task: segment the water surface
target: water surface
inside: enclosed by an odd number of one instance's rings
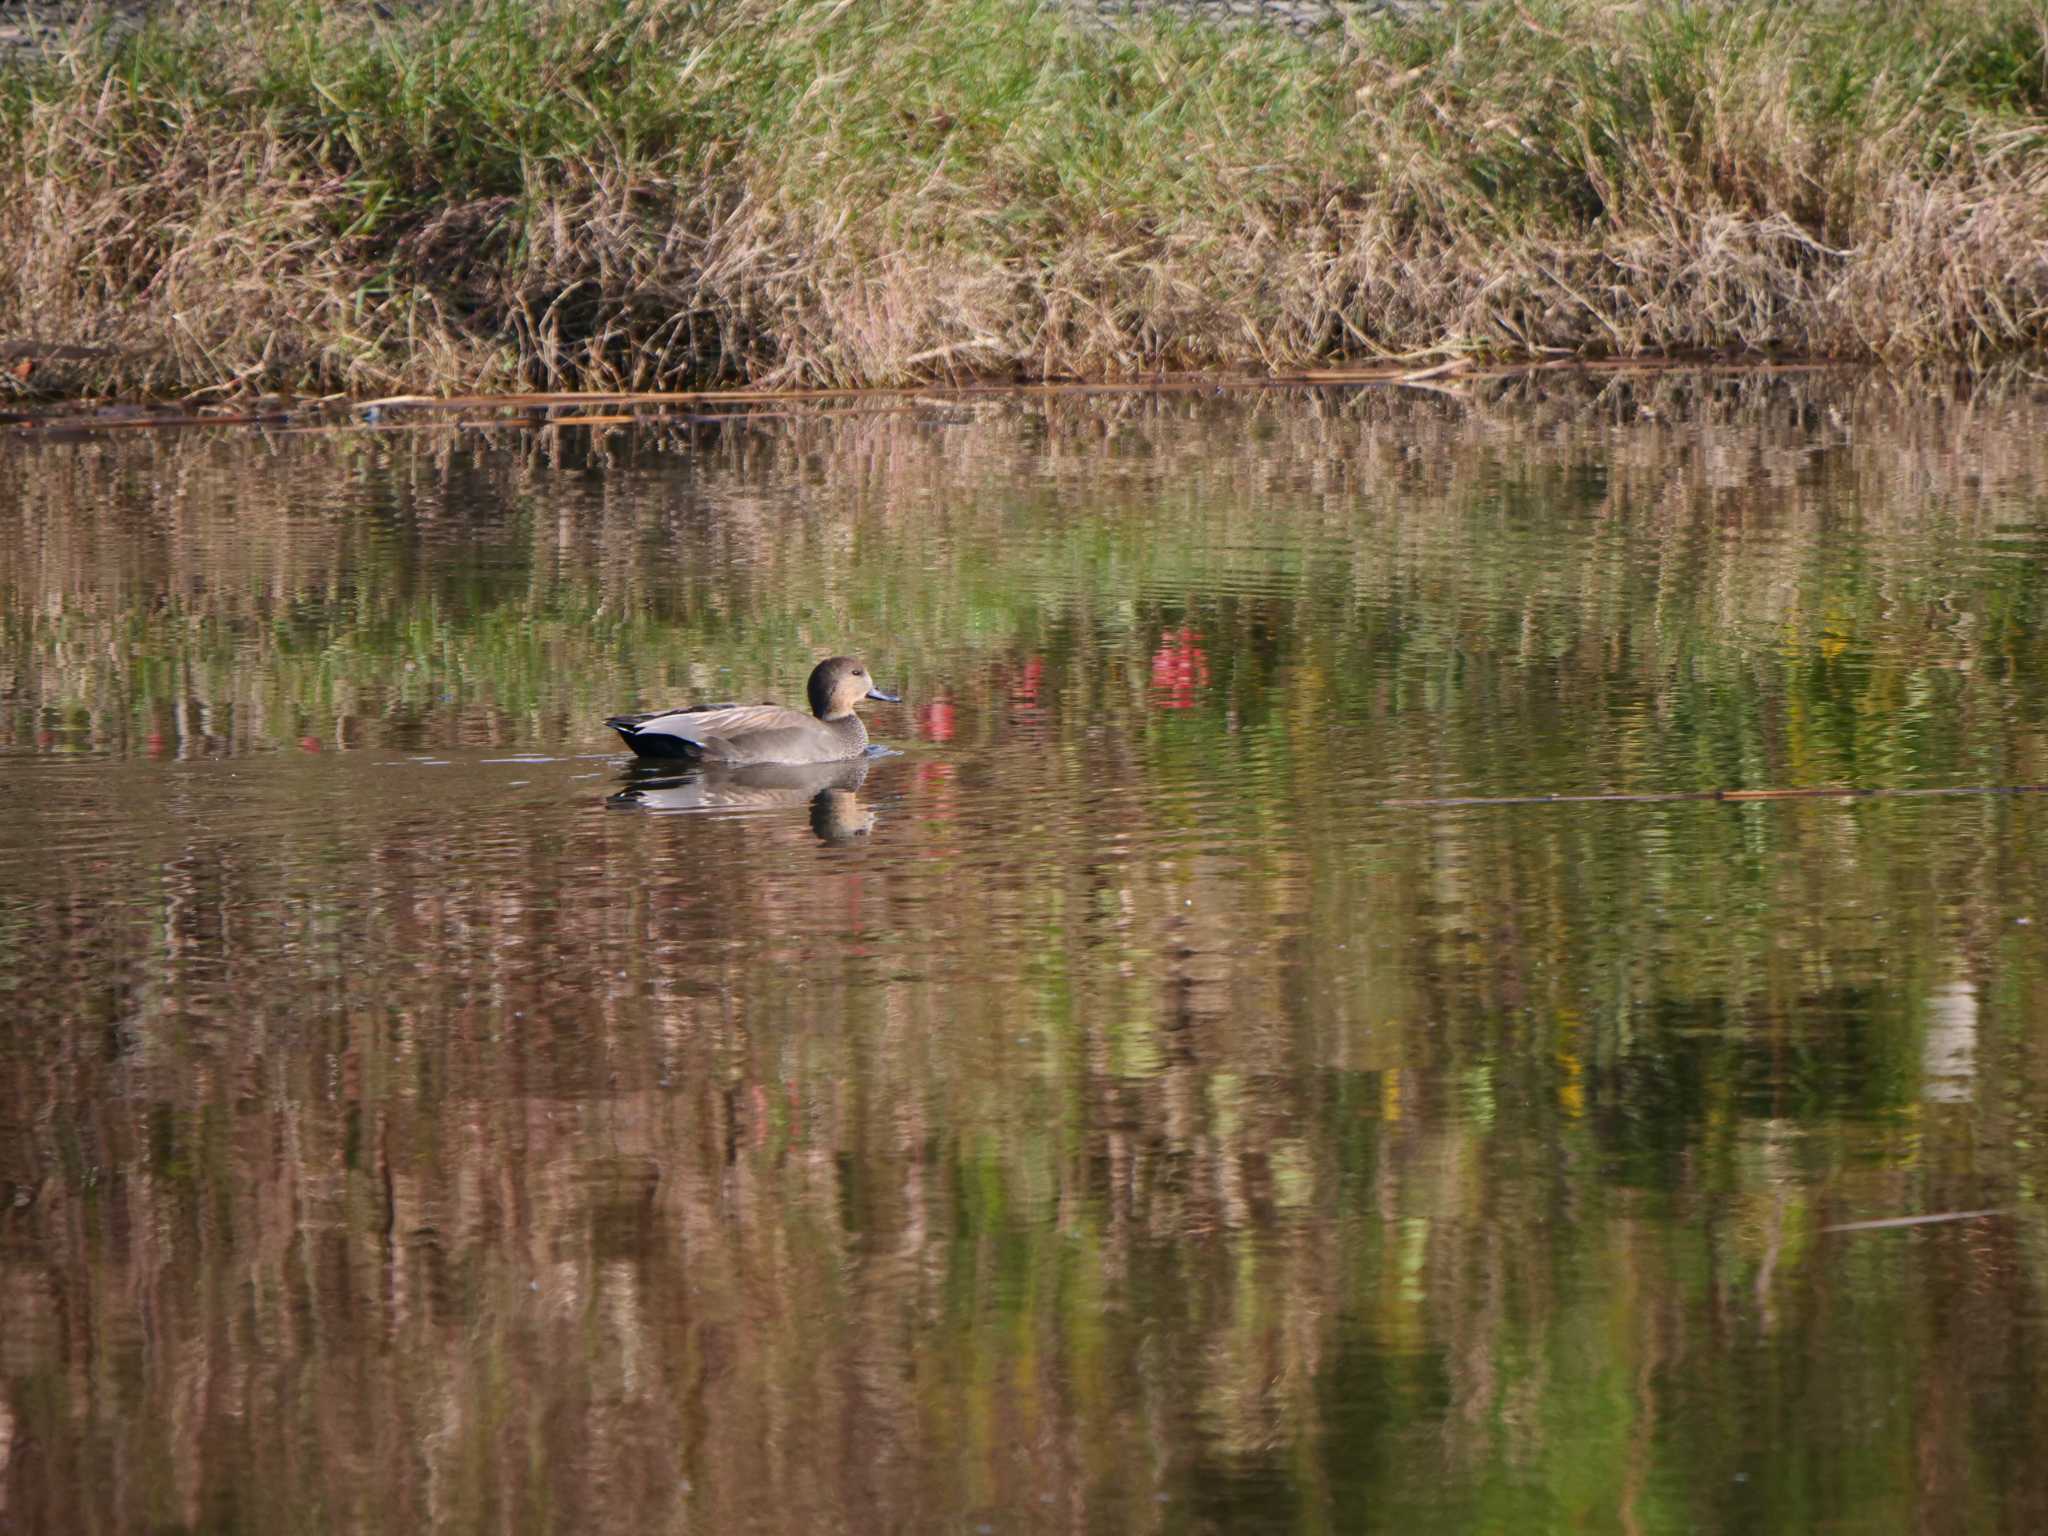
[[[0,1522],[21,1530],[2037,1530],[2047,1523],[2048,795],[1416,808],[1389,799],[1843,785],[1908,789],[2048,783],[2048,401],[2017,388],[1935,398],[1863,378],[1673,378],[1529,389],[958,401],[655,430],[156,435],[0,444]],[[751,787],[635,775],[601,720],[622,708],[800,695],[813,660],[846,649],[906,700],[867,708],[881,754],[848,784]],[[1986,1209],[1998,1214],[1909,1228],[1853,1223]]]

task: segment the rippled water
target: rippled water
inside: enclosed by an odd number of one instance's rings
[[[2048,795],[1415,807],[1414,798],[1749,788],[2027,786],[2048,780],[2048,398],[2016,388],[1949,398],[1856,378],[1671,378],[1544,389],[930,401],[656,431],[128,436],[0,447],[0,1528],[26,1530],[2035,1530],[2047,1525]],[[866,709],[881,754],[829,784],[636,775],[601,721],[615,711],[709,698],[797,698],[816,657],[856,649],[905,702]]]

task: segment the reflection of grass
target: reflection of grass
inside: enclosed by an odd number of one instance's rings
[[[1902,356],[1973,355],[2041,343],[2042,114],[2048,91],[2037,14],[2025,0],[1944,0],[1918,7],[1607,5],[1549,0],[1448,7],[1398,24],[1362,17],[1323,39],[1151,19],[1119,29],[1074,28],[1062,6],[1022,0],[733,0],[719,5],[503,0],[421,8],[401,18],[273,0],[217,17],[198,7],[118,44],[86,39],[63,61],[0,75],[0,225],[23,258],[0,270],[0,328],[122,344],[97,377],[126,385],[245,381],[348,387],[888,380],[972,372],[1090,373],[1424,352],[1628,352],[1723,347]]]
[[[1394,440],[1375,422],[1264,413],[1258,448],[1215,455],[1171,413],[1079,406],[1045,418],[1065,431],[1113,420],[1122,451],[1045,457],[1032,413],[945,438],[886,421],[843,432],[797,423],[712,449],[673,508],[651,512],[622,467],[615,499],[573,500],[581,476],[494,453],[397,452],[365,478],[381,515],[278,516],[328,448],[257,464],[208,444],[162,447],[193,505],[219,500],[173,534],[95,459],[46,450],[11,558],[0,554],[6,648],[25,679],[17,740],[56,713],[83,712],[106,737],[132,739],[193,700],[230,745],[440,727],[542,746],[586,743],[615,708],[729,694],[794,697],[811,659],[826,649],[864,648],[886,677],[986,704],[999,670],[1038,655],[1069,702],[1060,719],[1116,722],[1162,754],[1200,760],[1222,716],[1283,754],[1336,721],[1435,721],[1464,778],[1523,788],[1590,788],[1573,719],[1629,718],[1601,788],[1906,779],[1994,769],[1985,745],[2039,710],[2009,693],[2011,671],[2034,665],[2044,579],[2039,561],[1984,558],[1956,441],[1861,449],[1810,483],[1705,484],[1697,439],[1641,424],[1601,440],[1502,435],[1514,415],[1464,427],[1417,406],[1399,428],[1426,455],[1431,478],[1405,486],[1376,461]],[[1993,419],[1968,450],[2005,487],[2040,471],[2024,418]],[[1204,653],[1178,710],[1160,711],[1154,665],[1184,629]],[[1773,396],[1715,430],[1747,432],[1767,455]],[[1928,491],[1909,505],[1887,488],[1910,472]],[[830,472],[800,485],[789,467],[821,462]],[[1853,514],[1865,536],[1827,532]],[[659,485],[669,460],[638,472]]]

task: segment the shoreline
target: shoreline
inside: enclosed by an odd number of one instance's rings
[[[737,387],[666,391],[584,391],[412,394],[367,399],[336,396],[123,400],[65,396],[0,406],[0,430],[24,435],[242,425],[302,431],[557,426],[601,427],[768,418],[795,410],[833,416],[833,405],[923,406],[1090,396],[1219,396],[1292,390],[1407,389],[1466,400],[1468,386],[1549,379],[1561,382],[1683,376],[1750,378],[1819,373],[1884,375],[1884,365],[1860,359],[1704,358],[1558,359],[1520,363],[1469,364],[1462,360],[1421,368],[1333,368],[1264,375],[1222,371],[1121,379],[985,380],[772,389]],[[688,407],[728,407],[734,414],[704,415]],[[629,417],[581,414],[599,410],[648,413]]]
[[[770,389],[1516,363],[1728,355],[1979,368],[2048,351],[2048,48],[2020,0],[1940,0],[1907,13],[1734,0],[1711,11],[1661,2],[1619,14],[1576,0],[1357,15],[1306,40],[1285,24],[1212,25],[1162,5],[1109,29],[1035,0],[876,0],[855,9],[799,0],[741,0],[688,15],[630,0],[486,0],[393,14],[257,0],[222,14],[175,11],[44,60],[0,62],[0,239],[21,258],[0,275],[0,405],[36,398],[658,390],[739,384]]]

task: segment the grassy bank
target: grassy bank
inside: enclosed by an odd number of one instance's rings
[[[1288,368],[1383,356],[1670,353],[1705,349],[1976,362],[2048,343],[2048,25],[2038,0],[1609,7],[1531,0],[1301,40],[1279,32],[1160,22],[1105,32],[1031,0],[554,0],[483,0],[390,19],[287,3],[169,18],[124,41],[84,38],[61,57],[0,70],[0,341],[25,337],[107,350],[19,383],[159,392],[211,385],[346,390],[892,382],[968,374],[1095,375],[1247,364]]]

